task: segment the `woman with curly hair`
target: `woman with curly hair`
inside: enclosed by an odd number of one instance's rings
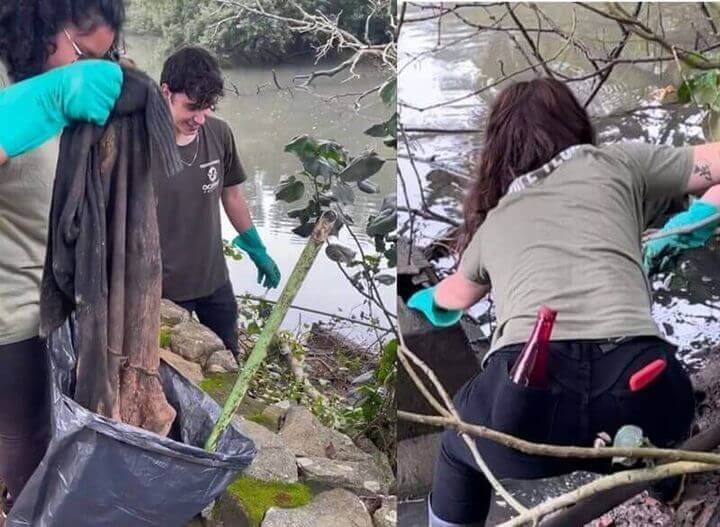
[[[123,0],[3,0],[0,6],[0,61],[4,65],[11,84],[0,90],[0,479],[7,485],[3,497],[3,514],[8,512],[13,497],[18,495],[44,455],[49,438],[49,410],[48,369],[44,343],[38,338],[39,315],[39,290],[44,260],[52,188],[58,154],[58,134],[72,121],[86,121],[101,125],[106,122],[122,87],[123,77],[119,64],[104,59],[111,58],[117,48],[124,17]]]
[[[408,303],[437,325],[449,325],[492,289],[498,323],[482,371],[465,384],[455,396],[455,404],[463,419],[538,443],[592,447],[600,431],[613,435],[623,424],[636,424],[654,445],[671,446],[688,436],[694,415],[694,397],[689,377],[675,356],[676,348],[661,337],[651,315],[652,299],[646,271],[676,249],[705,244],[717,226],[720,184],[720,143],[678,148],[633,142],[597,146],[590,118],[566,85],[554,79],[545,78],[511,84],[498,95],[491,108],[478,170],[464,205],[465,220],[459,243],[462,254],[459,270],[432,288],[417,292]],[[482,526],[490,507],[491,487],[455,430],[443,435],[430,501],[431,527]],[[581,470],[608,471],[610,462],[529,455],[483,438],[475,444],[497,478],[536,479]],[[509,374],[533,328],[538,311],[543,304],[558,312],[549,347],[546,387],[516,384]],[[641,236],[650,222],[670,201],[688,194],[702,196],[687,209],[670,220],[665,229],[708,220],[703,228],[653,241],[642,254]]]

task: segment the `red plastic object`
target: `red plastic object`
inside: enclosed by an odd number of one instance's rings
[[[514,383],[524,386],[543,388],[547,386],[547,367],[549,342],[557,312],[546,306],[540,306],[534,328],[530,337],[512,368],[510,376]]]
[[[666,361],[663,359],[656,359],[636,372],[630,378],[629,383],[630,391],[635,392],[642,390],[659,376],[665,369],[667,365]]]

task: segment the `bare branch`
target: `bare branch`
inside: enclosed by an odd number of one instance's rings
[[[512,7],[508,4],[506,6],[508,13],[520,30],[522,35],[528,44],[533,54],[542,66],[545,72],[549,77],[554,78],[555,76],[548,66],[547,62],[543,58],[535,44],[530,37],[524,26],[517,16],[514,11],[514,6]]]

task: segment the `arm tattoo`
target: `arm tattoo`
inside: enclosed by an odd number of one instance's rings
[[[711,172],[709,164],[706,162],[702,161],[695,164],[694,168],[693,173],[703,178],[709,182],[713,181],[712,180]]]

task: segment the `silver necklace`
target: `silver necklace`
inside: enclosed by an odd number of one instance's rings
[[[181,155],[180,158],[181,162],[186,166],[188,167],[192,166],[195,162],[197,158],[199,151],[199,144],[200,142],[199,133],[195,140],[196,142],[196,151],[192,159],[189,163],[183,160]]]

